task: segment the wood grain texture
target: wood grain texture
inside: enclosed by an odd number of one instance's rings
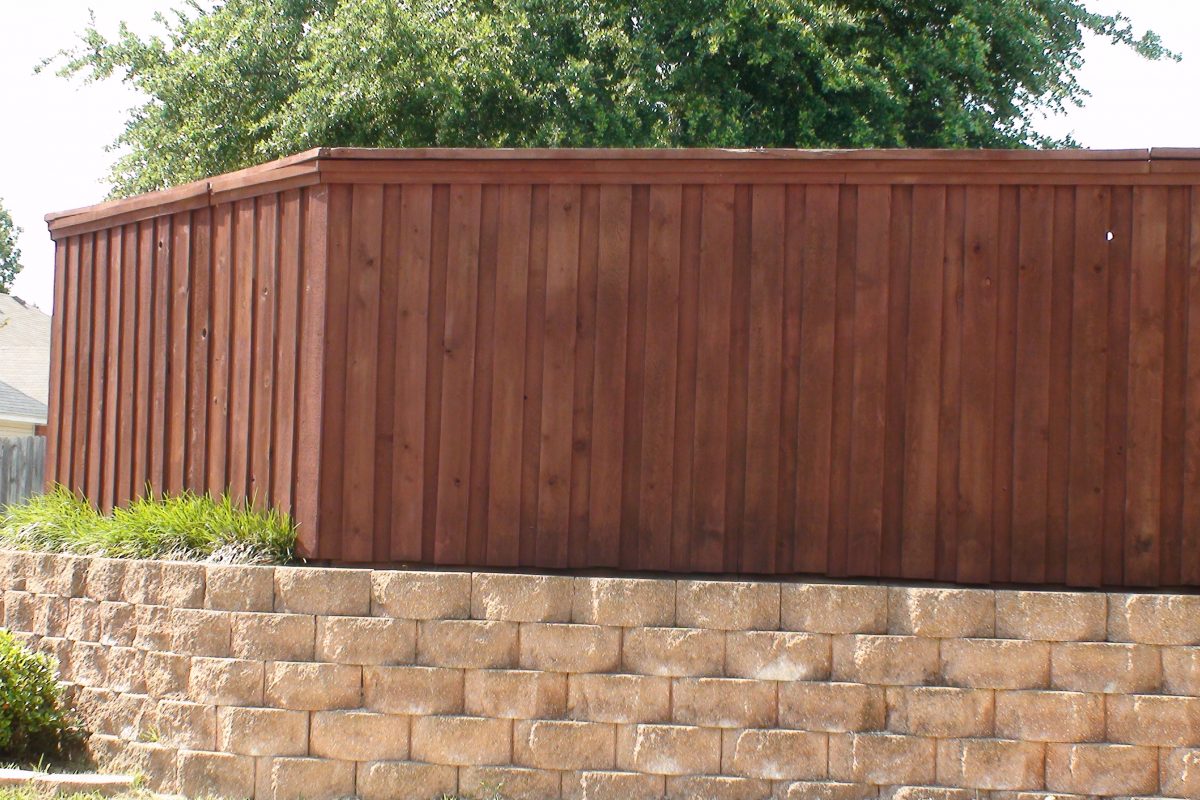
[[[747,163],[698,155],[642,160],[633,154],[474,158],[445,155],[380,159],[320,153],[284,168],[214,180],[211,189],[58,216],[47,475],[110,509],[146,492],[224,491],[295,515],[303,555],[337,562],[882,577],[959,582],[1107,586],[1200,586],[1200,281],[1200,190],[1177,168],[1114,173],[1093,163],[991,159],[870,161],[851,154]],[[303,166],[328,157],[331,167],[314,178]]]

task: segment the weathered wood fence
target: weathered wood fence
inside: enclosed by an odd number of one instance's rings
[[[294,512],[305,556],[338,561],[880,576],[960,581],[1101,585],[1200,585],[1200,152],[1178,151],[1008,153],[621,151],[319,151],[200,184],[53,217],[58,254],[49,478],[80,489],[102,506],[125,502],[142,488],[229,490]]]
[[[46,437],[36,436],[27,437],[0,437],[0,509],[7,504],[19,502],[41,491],[43,486],[46,451]]]

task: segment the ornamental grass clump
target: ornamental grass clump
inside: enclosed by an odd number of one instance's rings
[[[150,558],[245,563],[286,563],[293,558],[296,531],[288,515],[275,511],[259,511],[244,503],[236,503],[227,496],[218,498],[186,492],[160,499],[144,497],[107,515],[97,512],[87,501],[62,487],[0,511],[0,547],[24,550],[63,552],[119,558]]]
[[[79,743],[81,736],[62,700],[61,690],[55,676],[56,666],[48,656],[33,653],[24,647],[8,631],[0,630],[0,762],[40,762],[62,758]]]

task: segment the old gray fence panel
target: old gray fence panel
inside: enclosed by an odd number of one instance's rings
[[[19,502],[34,494],[41,492],[44,478],[46,443],[45,437],[37,436],[30,437],[0,438],[0,508],[6,504]]]

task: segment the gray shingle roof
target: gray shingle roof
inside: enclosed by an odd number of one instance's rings
[[[40,310],[10,295],[0,294],[0,380],[43,404],[47,403],[48,395],[51,320],[50,317]]]
[[[0,381],[0,419],[18,417],[24,419],[34,419],[40,424],[44,424],[47,417],[47,409],[46,405],[31,397],[19,391],[7,383]]]

